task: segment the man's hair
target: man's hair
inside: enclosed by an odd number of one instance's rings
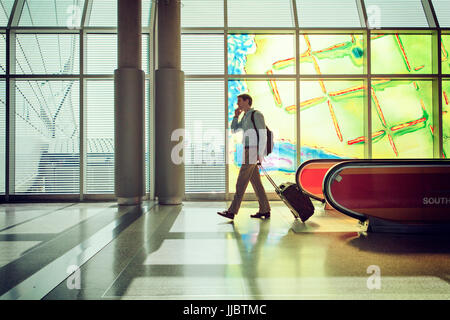
[[[245,101],[248,101],[249,106],[253,105],[252,104],[252,97],[248,94],[242,94],[238,95],[238,99],[239,97],[241,98]]]

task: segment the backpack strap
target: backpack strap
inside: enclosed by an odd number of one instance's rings
[[[253,125],[255,129],[257,136],[257,148],[259,151],[259,135],[258,130],[256,126],[254,118],[254,113],[255,115],[256,110],[254,110],[251,115],[251,119],[253,123]]]

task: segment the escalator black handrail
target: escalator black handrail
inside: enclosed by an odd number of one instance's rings
[[[308,192],[307,190],[303,189],[303,188],[299,182],[299,176],[304,167],[312,163],[316,162],[321,163],[319,162],[323,162],[338,161],[336,162],[344,161],[348,161],[348,159],[309,159],[301,164],[298,168],[296,172],[295,179],[295,181],[299,189],[303,192],[310,197],[323,203],[325,203],[325,200],[318,197]]]

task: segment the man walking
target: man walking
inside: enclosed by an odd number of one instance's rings
[[[262,162],[265,152],[267,141],[266,127],[263,114],[252,108],[252,97],[247,94],[242,94],[238,96],[238,107],[235,111],[235,115],[232,122],[231,127],[233,134],[239,129],[244,130],[243,142],[244,150],[242,163],[237,180],[236,187],[236,192],[233,200],[228,210],[222,212],[218,212],[219,215],[231,219],[238,213],[245,191],[250,180],[258,199],[259,205],[259,212],[250,216],[254,218],[270,218],[270,206],[263,185],[262,185],[257,162]],[[240,122],[238,121],[239,115],[243,110],[244,116]]]

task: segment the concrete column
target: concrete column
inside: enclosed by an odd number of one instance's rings
[[[118,69],[114,71],[115,89],[115,193],[119,205],[131,205],[140,204],[145,193],[145,149],[144,128],[145,114],[144,110],[145,84],[145,75],[142,70],[141,51],[141,0],[118,0]]]
[[[172,134],[178,129],[184,129],[184,74],[181,70],[181,39],[180,16],[180,0],[158,0],[158,68],[155,72],[155,194],[158,198],[159,204],[181,204],[184,196],[185,186],[184,162],[178,163],[172,159],[172,152],[177,149],[176,146],[185,141],[183,139],[172,141]],[[174,156],[183,155],[183,150],[181,153],[175,152]]]

